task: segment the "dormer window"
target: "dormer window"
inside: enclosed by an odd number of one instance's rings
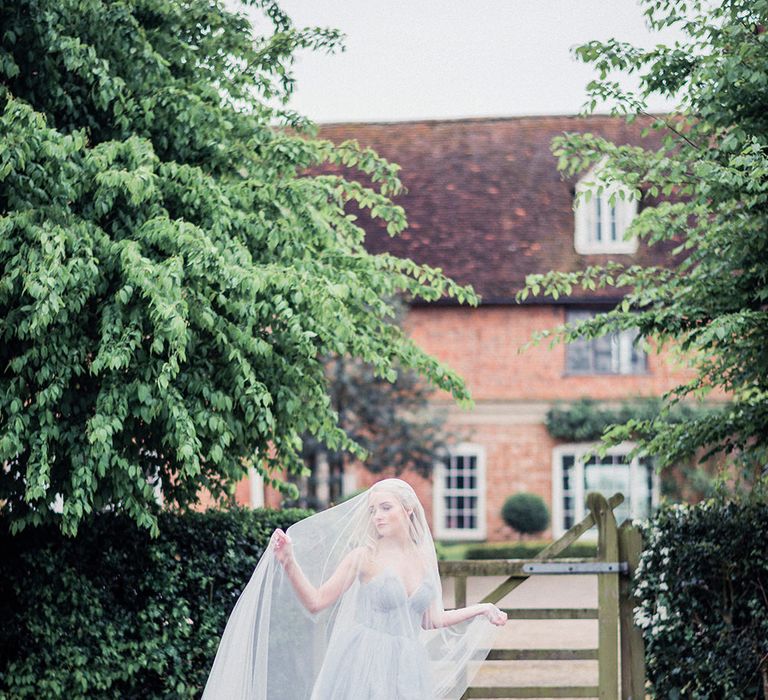
[[[599,196],[596,190],[600,182],[600,165],[594,167],[576,186],[575,227],[575,251],[580,254],[597,254],[606,253],[629,254],[635,253],[637,249],[637,237],[625,241],[625,234],[637,211],[637,201],[631,198],[627,190],[623,199],[619,193],[621,189],[618,185],[605,186]],[[589,189],[593,193],[588,199],[583,193]]]

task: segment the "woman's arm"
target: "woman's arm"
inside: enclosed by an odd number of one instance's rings
[[[309,612],[315,613],[333,604],[351,585],[358,571],[361,554],[361,550],[354,550],[345,557],[331,577],[319,587],[315,587],[307,578],[294,558],[292,544],[289,536],[278,528],[272,536],[272,541],[276,557],[283,567],[300,601]]]
[[[479,603],[467,607],[439,612],[433,612],[425,614],[423,626],[428,629],[454,625],[481,615],[485,616],[493,625],[502,626],[507,622],[507,614],[491,603]]]

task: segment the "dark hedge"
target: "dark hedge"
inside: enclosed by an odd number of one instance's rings
[[[102,514],[80,530],[76,538],[66,538],[53,528],[37,528],[10,537],[7,522],[2,522],[0,586],[0,698],[10,700],[68,698],[110,699],[199,698],[228,615],[259,559],[275,527],[286,527],[310,513],[302,510],[240,510],[161,515],[161,536],[153,540],[126,517]]]
[[[645,529],[645,543],[635,589],[639,604],[634,616],[644,635],[648,675],[655,697],[676,700],[761,700],[768,685],[768,506],[762,502],[726,503],[710,500],[693,506],[670,506],[663,508]]]
[[[534,558],[549,542],[521,542],[505,544],[493,543],[471,545],[467,547],[464,556],[467,560],[502,559],[525,559]],[[580,542],[576,541],[555,558],[587,558],[596,556],[596,544],[589,542]]]

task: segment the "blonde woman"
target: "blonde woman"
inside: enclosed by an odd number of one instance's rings
[[[275,530],[269,548],[229,619],[203,699],[314,700],[426,700],[461,697],[473,673],[488,653],[495,628],[505,625],[506,615],[492,604],[479,604],[453,610],[444,610],[434,545],[421,505],[412,487],[400,479],[385,479],[349,501],[297,523],[286,532]]]

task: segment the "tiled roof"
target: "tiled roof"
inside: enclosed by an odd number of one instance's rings
[[[380,123],[350,123],[321,125],[319,136],[338,142],[354,137],[363,146],[371,146],[383,157],[402,166],[401,178],[408,191],[394,200],[405,208],[410,227],[393,239],[379,225],[361,214],[361,223],[368,233],[366,247],[372,252],[386,251],[443,269],[455,281],[471,284],[487,304],[512,302],[527,274],[553,270],[572,271],[609,260],[646,264],[667,264],[671,245],[647,247],[641,243],[636,255],[580,255],[575,252],[572,201],[575,181],[562,178],[550,149],[552,138],[564,132],[592,132],[618,143],[657,145],[659,134],[641,139],[642,121],[629,125],[622,119],[605,116],[536,116],[528,117]],[[616,297],[615,290],[591,295]]]

